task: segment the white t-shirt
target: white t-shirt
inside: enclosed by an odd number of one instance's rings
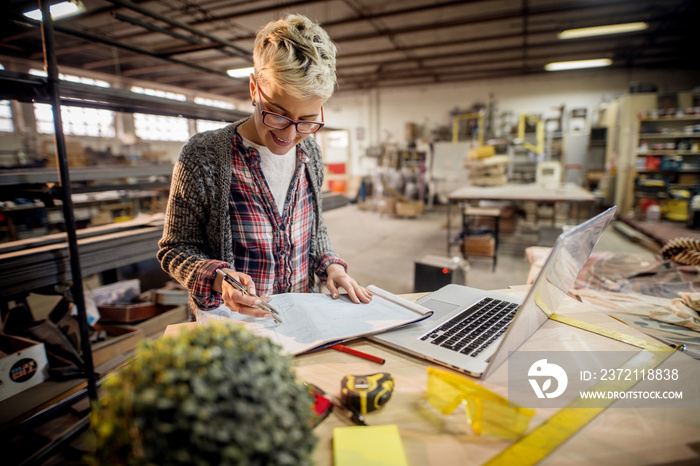
[[[261,160],[261,168],[276,203],[278,211],[281,215],[284,208],[284,203],[292,180],[296,170],[296,146],[293,146],[291,150],[285,154],[281,155],[274,154],[265,146],[256,144],[246,138],[242,137],[245,146],[255,148],[259,152]]]

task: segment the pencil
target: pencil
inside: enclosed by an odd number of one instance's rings
[[[385,360],[382,358],[365,353],[345,346],[341,344],[334,344],[329,346],[330,348],[356,356],[379,364],[384,364]]]

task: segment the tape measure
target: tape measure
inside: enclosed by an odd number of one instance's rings
[[[348,407],[363,414],[379,409],[388,402],[392,394],[394,386],[394,377],[389,373],[384,372],[367,375],[346,375],[341,382],[341,401]]]
[[[491,466],[496,466],[517,464],[523,466],[534,465],[543,459],[611,405],[616,400],[612,399],[585,400],[579,397],[557,412],[535,429],[484,464]],[[642,352],[638,353],[620,367],[624,370],[645,370],[655,368],[673,354],[674,350],[670,347],[620,332],[555,313],[549,313],[550,319],[641,348]],[[625,391],[637,384],[636,380],[613,380],[599,382],[591,389],[597,391]],[[590,406],[595,402],[595,407]]]

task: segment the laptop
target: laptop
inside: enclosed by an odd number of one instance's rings
[[[505,294],[481,290],[454,284],[447,285],[421,298],[418,303],[432,310],[433,314],[424,320],[396,329],[369,336],[374,341],[427,360],[446,366],[475,377],[485,378],[505,361],[510,353],[522,345],[556,310],[559,304],[571,287],[604,230],[614,217],[616,207],[612,207],[598,215],[578,225],[565,230],[558,238],[550,254],[525,298],[521,300]]]

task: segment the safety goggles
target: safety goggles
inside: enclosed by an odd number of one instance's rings
[[[467,423],[471,426],[475,434],[492,436],[505,439],[512,439],[521,436],[527,429],[530,419],[534,415],[534,411],[511,403],[506,399],[466,378],[458,375],[435,368],[429,366],[426,393],[428,402],[436,409],[445,415],[450,414],[459,406],[464,403]]]

